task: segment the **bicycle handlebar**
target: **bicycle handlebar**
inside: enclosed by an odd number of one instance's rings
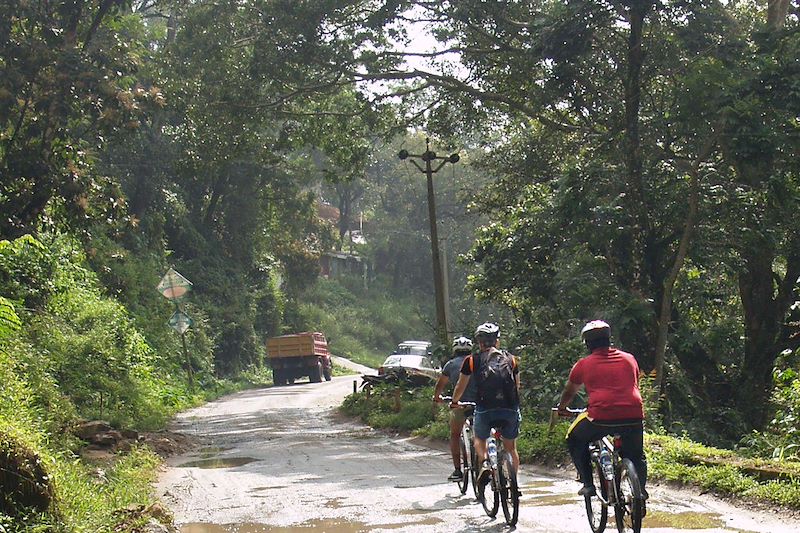
[[[472,407],[476,406],[476,402],[469,402],[459,401],[458,403],[457,401],[457,406],[462,407]],[[443,401],[448,401],[452,402],[452,396],[445,396],[439,395],[439,399]],[[451,408],[455,408],[451,403]]]
[[[566,413],[559,411],[558,407],[552,407],[551,410],[551,414],[549,424],[549,430],[551,433],[556,424],[559,417],[573,417],[587,410],[584,408],[566,408]]]
[[[558,416],[566,417],[576,415],[585,412],[587,408],[572,408],[566,407],[566,414],[562,413],[557,407],[553,407],[550,411],[558,413]]]

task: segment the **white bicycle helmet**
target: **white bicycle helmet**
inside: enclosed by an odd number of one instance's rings
[[[454,353],[459,352],[472,352],[473,343],[470,339],[463,336],[460,336],[453,339],[452,348]]]
[[[498,325],[490,322],[486,322],[478,326],[475,331],[474,336],[476,338],[481,338],[496,339],[500,337],[500,330]]]
[[[581,333],[582,340],[586,342],[602,338],[610,339],[611,329],[609,324],[601,320],[594,320],[589,322],[582,328]]]

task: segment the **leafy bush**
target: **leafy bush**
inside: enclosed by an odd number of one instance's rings
[[[774,372],[775,387],[772,397],[772,401],[775,408],[775,415],[766,428],[762,431],[754,431],[743,439],[740,444],[748,451],[755,455],[780,460],[800,460],[800,350],[793,353],[785,353],[779,360]]]
[[[526,346],[519,352],[522,386],[522,399],[525,406],[538,410],[543,413],[549,413],[551,407],[557,404],[573,364],[585,353],[585,349],[578,338],[571,338],[562,341],[552,346]],[[581,390],[577,401],[580,402],[585,396]]]
[[[110,467],[99,473],[96,469],[76,461],[59,461],[56,465],[54,477],[61,504],[59,507],[63,515],[63,519],[70,531],[101,532],[110,532],[119,530],[114,525],[124,521],[123,511],[130,507],[148,505],[152,500],[152,490],[151,485],[155,480],[159,458],[145,447],[137,447],[127,454],[118,457]]]
[[[370,426],[378,428],[389,428],[407,431],[412,431],[423,427],[434,421],[434,410],[430,399],[433,393],[432,387],[409,389],[387,384],[382,384],[373,388],[369,396],[364,392],[348,395],[341,406],[341,411],[348,415],[357,417]]]
[[[568,460],[565,435],[569,424],[562,422],[552,428],[547,423],[537,422],[524,415],[520,430],[520,435],[518,439],[518,450],[521,460],[528,462],[534,461],[552,463],[562,463]]]

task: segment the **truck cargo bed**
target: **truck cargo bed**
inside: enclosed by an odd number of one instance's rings
[[[269,338],[266,345],[268,358],[298,357],[307,356],[328,356],[327,343],[323,334],[319,333],[311,333],[309,332]]]

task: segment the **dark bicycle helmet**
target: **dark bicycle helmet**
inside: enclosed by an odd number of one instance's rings
[[[472,352],[473,343],[470,339],[463,336],[460,336],[453,339],[452,348],[454,353],[465,352]]]
[[[589,322],[582,328],[581,333],[582,341],[589,342],[599,339],[610,339],[611,329],[609,324],[601,320],[594,320]]]
[[[477,339],[487,339],[492,340],[500,338],[500,330],[498,325],[490,322],[486,322],[478,326],[475,331],[474,336]]]

